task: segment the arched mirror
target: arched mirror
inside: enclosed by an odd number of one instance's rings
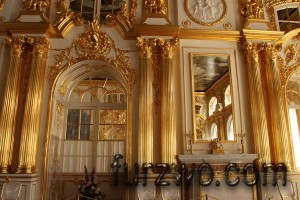
[[[190,53],[191,79],[193,115],[194,138],[196,142],[200,142],[211,141],[211,139],[219,138],[222,141],[236,141],[235,127],[232,102],[230,66],[229,55],[219,54],[210,54]]]
[[[286,88],[286,92],[288,111],[289,120],[291,133],[292,134],[291,136],[293,144],[295,158],[295,162],[297,170],[298,171],[300,171],[300,119],[300,68],[298,67],[296,71],[291,75],[287,83]]]

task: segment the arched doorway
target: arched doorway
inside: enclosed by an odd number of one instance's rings
[[[131,127],[128,122],[130,119],[128,105],[130,101],[128,94],[128,87],[121,73],[109,64],[102,61],[86,60],[75,64],[65,69],[58,78],[54,87],[52,103],[53,104],[51,130],[49,140],[48,165],[48,175],[47,184],[49,189],[47,192],[47,199],[62,199],[69,198],[76,195],[77,189],[77,181],[84,179],[84,167],[86,166],[90,173],[94,167],[97,175],[95,180],[101,182],[107,181],[112,174],[112,169],[110,165],[113,161],[113,156],[121,153],[124,157],[120,163],[127,161],[127,147],[131,139]],[[108,191],[110,190],[109,186],[104,184],[103,186]],[[116,199],[121,198],[121,196],[114,195]]]

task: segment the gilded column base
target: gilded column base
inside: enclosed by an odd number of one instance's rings
[[[30,174],[34,173],[33,166],[18,166],[17,171],[16,173],[23,174]]]
[[[4,174],[5,173],[10,173],[10,166],[6,165],[7,166],[3,165],[5,166],[0,166],[0,173]]]

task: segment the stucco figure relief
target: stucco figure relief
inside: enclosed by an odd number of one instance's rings
[[[185,0],[185,9],[188,16],[196,22],[202,25],[206,25],[210,26],[218,24],[221,21],[225,18],[226,14],[226,4],[224,0]]]

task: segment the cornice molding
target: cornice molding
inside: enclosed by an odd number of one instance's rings
[[[175,38],[178,36],[180,29],[180,27],[176,25],[147,25],[141,24],[143,25],[136,25],[135,27],[135,31],[136,37],[147,36],[169,36]]]
[[[50,27],[50,23],[48,22],[4,22],[0,24],[0,35],[17,34],[47,34],[48,31]]]
[[[284,32],[282,31],[273,31],[257,30],[253,30],[243,29],[241,32],[243,39],[247,41],[252,41],[269,42],[275,42],[282,38],[284,36]]]
[[[211,40],[216,40],[235,41],[239,41],[241,38],[240,32],[238,31],[232,31],[214,30],[209,30],[191,29],[181,28],[179,32],[178,38],[181,39],[192,39]]]

